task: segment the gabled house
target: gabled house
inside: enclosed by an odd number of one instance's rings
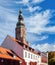
[[[3,47],[0,47],[0,65],[20,65],[20,62],[24,61],[22,60],[24,59],[22,59],[18,56],[12,51]]]

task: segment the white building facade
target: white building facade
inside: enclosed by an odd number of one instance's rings
[[[29,65],[30,62],[36,62],[37,64],[38,65],[42,64],[41,63],[41,56],[37,54],[35,54],[32,52],[28,51],[24,49],[23,52],[23,57],[25,60],[26,63],[27,61],[27,65]]]

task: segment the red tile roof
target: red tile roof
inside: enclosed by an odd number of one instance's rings
[[[0,58],[5,58],[5,59],[19,60],[19,61],[23,61],[23,59],[20,58],[20,57],[16,56],[16,54],[13,53],[11,50],[7,49],[6,48],[0,47]],[[13,55],[12,57],[11,55]],[[11,55],[10,54],[11,54]],[[15,57],[14,57],[15,56]]]
[[[24,44],[25,45],[29,47],[27,48],[30,48],[34,51],[29,50],[28,51],[32,52],[32,53],[40,55],[40,52],[36,51],[35,51],[36,50],[31,47],[27,45],[16,39],[8,35],[10,39],[11,39],[15,42],[19,44]],[[25,49],[27,50],[28,49],[24,48]],[[20,46],[21,46],[22,45],[20,45]]]

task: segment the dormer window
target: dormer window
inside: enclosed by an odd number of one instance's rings
[[[16,55],[14,55],[13,58],[16,58]]]

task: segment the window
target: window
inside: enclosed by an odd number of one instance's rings
[[[38,62],[39,64],[39,61]]]
[[[16,58],[16,55],[14,55],[13,58]]]
[[[35,55],[33,55],[34,57],[35,60]]]
[[[27,57],[27,52],[25,52],[25,57]]]
[[[39,56],[38,57],[39,59]]]
[[[37,61],[37,57],[36,55],[36,59]]]
[[[31,55],[31,60],[32,58],[32,53]]]
[[[30,53],[28,53],[28,58],[30,58]]]
[[[34,55],[32,55],[32,59],[34,59]]]

